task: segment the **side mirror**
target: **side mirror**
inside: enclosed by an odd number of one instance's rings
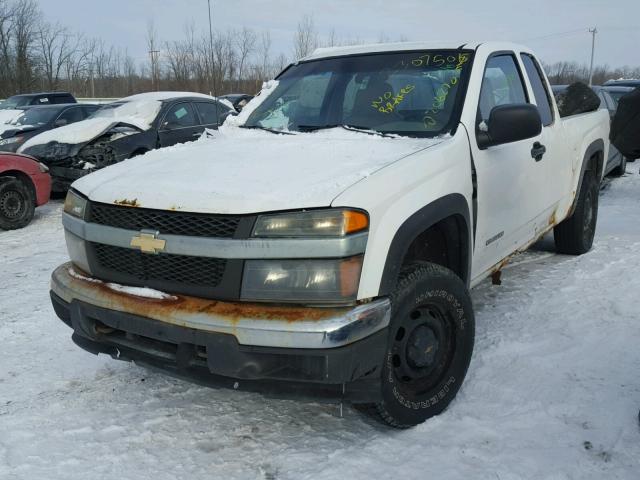
[[[178,127],[178,124],[174,122],[166,121],[165,121],[162,126],[163,128],[161,129],[166,130],[170,130],[174,129]]]
[[[60,118],[61,119],[57,119],[54,123],[54,127],[59,127],[64,126],[68,124],[68,122],[66,119]]]
[[[541,132],[542,128],[542,123],[539,111],[535,105],[529,104],[510,104],[497,106],[492,109],[490,113],[488,124],[485,130],[478,131],[477,138],[478,144],[481,149],[485,149],[489,147],[519,141],[538,136]]]

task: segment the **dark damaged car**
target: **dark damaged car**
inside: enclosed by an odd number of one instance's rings
[[[18,151],[34,157],[49,167],[53,182],[51,191],[58,192],[66,191],[72,182],[88,173],[154,149],[195,140],[207,129],[216,129],[233,109],[228,102],[217,100],[211,96],[188,92],[152,92],[127,97],[105,106],[83,121],[43,133],[27,141]]]

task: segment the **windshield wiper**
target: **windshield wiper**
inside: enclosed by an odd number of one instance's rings
[[[309,132],[327,129],[338,128],[342,128],[349,131],[353,131],[367,134],[372,135],[376,135],[384,137],[388,137],[392,138],[393,136],[386,133],[374,130],[369,127],[360,126],[348,124],[334,124],[330,125],[297,125],[297,129],[303,132]]]
[[[272,133],[277,134],[292,135],[296,135],[293,133],[288,131],[284,131],[271,128],[257,125],[241,125],[240,128],[251,129],[257,129],[266,131]]]

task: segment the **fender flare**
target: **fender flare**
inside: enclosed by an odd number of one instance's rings
[[[388,251],[379,288],[379,296],[387,295],[393,291],[406,253],[414,240],[422,233],[432,226],[448,217],[455,216],[460,216],[465,224],[461,225],[463,232],[460,239],[460,247],[462,251],[462,278],[466,285],[469,286],[471,269],[471,226],[469,207],[465,197],[461,194],[456,193],[444,196],[423,207],[410,216],[400,227],[395,234]]]
[[[567,218],[571,216],[575,210],[585,173],[590,162],[591,157],[600,151],[604,156],[604,141],[601,139],[597,139],[588,146],[584,154],[579,177],[575,192],[576,192],[570,209]],[[601,171],[597,172],[599,181],[601,179],[602,171],[604,171],[606,160],[603,156]]]

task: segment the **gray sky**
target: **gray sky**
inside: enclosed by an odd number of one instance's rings
[[[452,2],[440,0],[213,0],[213,29],[222,30],[246,26],[258,32],[268,29],[271,33],[273,57],[280,52],[292,57],[292,40],[298,21],[305,15],[313,15],[320,38],[328,36],[333,28],[338,39],[376,42],[383,35],[392,41],[403,37],[409,40],[512,40],[527,44],[536,51],[542,60],[551,63],[561,59],[589,63],[591,36],[587,30],[594,25],[598,28],[595,64],[640,66],[640,0],[535,0],[524,2],[513,0],[460,0]],[[40,0],[41,8],[49,20],[58,21],[76,30],[127,50],[139,63],[147,58],[145,39],[147,21],[153,17],[160,40],[180,39],[186,23],[191,22],[201,31],[207,31],[207,0]]]

